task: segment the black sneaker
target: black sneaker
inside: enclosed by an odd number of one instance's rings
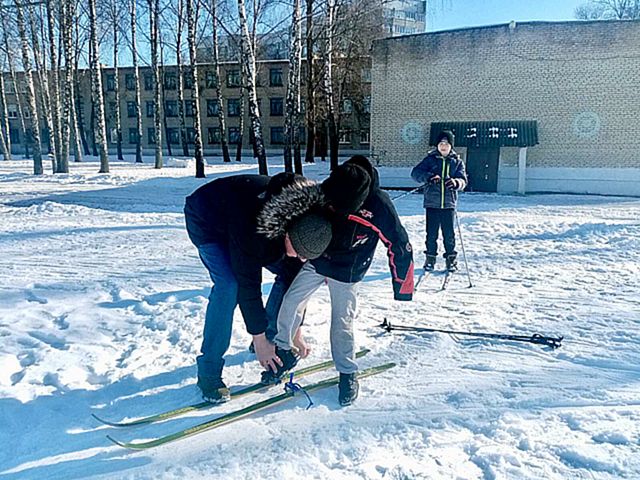
[[[282,366],[278,365],[276,373],[270,369],[261,373],[261,383],[268,385],[280,383],[283,377],[296,366],[300,358],[291,350],[282,349],[276,346],[276,353],[283,363]]]
[[[341,406],[349,406],[355,401],[358,396],[359,390],[359,385],[356,373],[346,374],[341,372],[338,386],[339,392],[338,400]]]
[[[207,402],[215,404],[226,402],[230,400],[230,391],[221,379],[216,376],[198,376],[197,386],[201,389],[203,399]]]
[[[434,255],[427,255],[426,258],[425,262],[424,267],[423,267],[425,271],[433,271],[435,267],[436,260],[436,256]]]
[[[456,255],[450,255],[446,257],[446,269],[451,272],[454,272],[458,270],[457,259]]]

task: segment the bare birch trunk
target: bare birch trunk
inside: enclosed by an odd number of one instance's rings
[[[39,175],[43,173],[41,144],[39,116],[36,106],[33,79],[29,54],[29,50],[24,17],[21,2],[14,0],[17,12],[17,20],[19,33],[21,41],[22,58],[26,91],[27,107],[29,111],[31,123],[30,129],[31,137],[33,140],[33,152],[34,174]]]
[[[4,82],[4,72],[0,72],[0,132],[1,142],[0,147],[2,150],[4,160],[11,160],[11,145],[10,130],[7,105]]]
[[[59,15],[60,33],[65,65],[64,72],[61,72],[60,78],[62,109],[60,116],[60,125],[61,157],[59,163],[59,168],[60,172],[69,173],[69,146],[71,133],[77,130],[74,126],[76,122],[73,105],[74,101],[74,93],[73,89],[74,77],[74,56],[72,32],[72,28],[74,17],[70,4],[66,2],[60,2],[59,6],[60,10]],[[74,152],[75,160],[78,161],[77,140],[74,140],[76,147],[76,151]],[[59,105],[55,108],[59,109]],[[60,61],[62,64],[62,57]]]
[[[119,27],[118,22],[118,0],[112,0],[111,5],[113,36],[114,83],[115,103],[115,122],[116,136],[117,160],[123,160],[122,147],[122,135],[121,120],[120,97],[119,67],[118,60],[119,42],[118,31]]]
[[[293,8],[288,78],[286,102],[284,144],[284,163],[285,171],[293,173],[292,156],[292,149],[294,145],[295,130],[297,129],[297,120],[300,101],[300,73],[301,45],[300,4],[300,0],[294,0]],[[300,164],[299,169],[296,173],[302,173]]]
[[[162,108],[160,96],[159,64],[158,59],[158,38],[159,4],[159,0],[147,0],[150,12],[150,23],[151,55],[154,86],[154,100],[155,104],[154,113],[154,129],[156,146],[155,147],[155,168],[160,169],[163,163],[162,152],[161,114]]]
[[[200,108],[199,89],[196,55],[196,17],[194,0],[186,0],[187,12],[188,40],[191,74],[193,76],[192,99],[194,103],[194,116],[193,127],[195,132],[194,139],[194,146],[196,165],[196,178],[205,178],[205,170],[203,148],[201,133]]]
[[[219,52],[217,24],[217,0],[211,0],[211,6],[213,34],[213,54],[216,85],[216,96],[218,104],[218,121],[221,134],[221,145],[224,162],[230,162],[230,158],[228,144],[226,134],[225,115],[223,107],[223,101],[221,85],[220,73]]]
[[[52,133],[55,138],[56,152],[56,156],[59,169],[64,163],[62,146],[61,125],[60,117],[61,113],[60,109],[59,78],[59,67],[56,53],[55,34],[55,14],[51,0],[46,0],[47,27],[49,47],[50,82],[49,89],[51,109],[51,116],[53,132]],[[67,33],[60,30],[61,35]],[[59,7],[62,8],[62,1]],[[67,170],[68,168],[68,160],[67,162]]]
[[[333,37],[335,0],[328,0],[327,4],[326,31],[325,54],[325,76],[324,81],[327,106],[329,138],[330,162],[331,171],[338,166],[338,151],[339,143],[337,127],[335,116],[335,108],[333,94],[333,80],[332,76],[333,56]]]
[[[183,0],[178,0],[176,34],[176,59],[178,71],[178,82],[177,86],[178,90],[178,112],[180,124],[180,136],[183,153],[184,156],[189,156],[189,150],[187,141],[186,128],[184,105],[184,97],[183,70],[181,50],[182,46],[181,39],[182,41],[183,13]]]
[[[97,29],[96,0],[89,0],[90,34],[90,40],[92,55],[90,60],[93,67],[92,87],[96,121],[96,127],[94,132],[100,157],[100,168],[99,173],[109,173],[109,168],[108,153],[107,148],[105,123],[104,100],[102,86],[101,66],[99,60],[100,53],[98,48]]]
[[[244,89],[245,82],[244,80],[247,76],[244,65],[241,52],[239,61],[240,67],[240,86],[239,109],[239,120],[238,131],[239,129],[238,140],[236,146],[236,162],[242,162],[242,153],[244,138],[244,132],[245,124],[244,120],[245,116],[245,87]],[[250,136],[250,143],[255,157],[255,145],[252,136]]]
[[[256,152],[258,157],[259,173],[263,175],[268,175],[268,170],[267,159],[264,145],[260,115],[257,102],[257,97],[255,85],[255,56],[251,44],[251,39],[248,30],[244,0],[238,0],[238,8],[241,31],[241,36],[243,63],[247,71],[246,80],[246,86],[248,94],[248,99],[252,131],[254,136]]]
[[[313,50],[314,46],[313,33],[313,0],[306,0],[306,42],[307,54],[306,58],[307,62],[306,103],[306,109],[305,113],[306,123],[306,135],[307,141],[306,145],[305,158],[305,163],[314,163],[316,130],[315,117],[315,99],[314,76],[314,61]]]
[[[136,35],[137,21],[136,0],[130,0],[129,4],[130,8],[131,42],[131,49],[134,72],[135,90],[136,116],[136,163],[142,163],[142,126],[141,103],[140,80],[138,61],[137,42]]]
[[[80,87],[79,72],[80,44],[79,23],[79,19],[76,14],[74,25],[75,25],[75,32],[74,41],[75,43],[73,63],[73,98],[77,115],[75,119],[79,133],[84,155],[89,155],[90,153],[89,147],[86,134],[85,123],[84,106],[80,98]],[[81,157],[76,157],[75,160],[77,162],[81,161]]]

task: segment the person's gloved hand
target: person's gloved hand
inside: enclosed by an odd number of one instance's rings
[[[447,178],[445,182],[445,187],[452,190],[456,190],[460,188],[461,183],[458,179],[452,178]]]
[[[441,181],[441,177],[438,175],[434,175],[429,179],[429,183],[434,184],[439,184]]]

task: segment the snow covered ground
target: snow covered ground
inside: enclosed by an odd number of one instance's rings
[[[195,385],[195,365],[209,285],[208,277],[184,231],[182,211],[184,197],[204,182],[227,173],[257,171],[252,163],[207,166],[208,180],[193,179],[194,168],[153,169],[149,164],[112,163],[112,174],[99,174],[96,162],[72,166],[72,174],[33,176],[29,161],[0,162],[0,479],[74,479],[78,478],[373,479],[601,479],[640,479],[640,198],[555,195],[508,196],[464,193],[459,212],[473,289],[462,267],[445,292],[438,290],[442,277],[428,277],[410,303],[393,302],[385,253],[381,247],[360,291],[360,315],[356,327],[358,345],[373,350],[359,363],[365,367],[393,361],[399,364],[392,371],[362,380],[360,399],[351,407],[339,408],[335,388],[314,392],[311,410],[302,397],[224,427],[145,452],[127,451],[107,441],[106,433],[123,440],[148,439],[190,426],[271,395],[272,391],[155,425],[125,429],[108,428],[92,419],[91,412],[113,420],[139,417],[200,400]],[[438,334],[383,333],[377,326],[385,318],[397,323],[463,330],[565,336],[558,351],[526,343],[490,341]],[[238,312],[225,378],[233,386],[249,385],[259,378],[259,366],[247,349],[249,341]],[[309,307],[305,331],[314,353],[301,366],[328,358],[329,292],[321,288]],[[420,195],[409,195],[395,202],[417,252],[422,250],[424,221]],[[318,179],[327,174],[326,163],[308,167],[307,174]],[[267,276],[264,291],[266,297],[272,279]]]

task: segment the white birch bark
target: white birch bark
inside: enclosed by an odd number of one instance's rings
[[[292,16],[291,36],[289,62],[286,103],[285,119],[284,146],[284,161],[285,171],[289,172],[293,172],[292,157],[292,149],[294,145],[294,136],[296,138],[297,122],[300,100],[300,75],[301,45],[300,4],[300,0],[294,0]]]
[[[216,97],[218,104],[218,122],[221,134],[221,145],[224,162],[230,162],[230,158],[228,144],[226,134],[225,115],[223,107],[223,101],[221,85],[220,72],[218,33],[217,6],[217,0],[211,0],[211,7],[213,34],[213,55],[215,78],[216,82],[215,86],[216,92]]]
[[[194,149],[196,164],[196,178],[205,178],[204,158],[201,131],[199,89],[198,74],[196,56],[196,16],[194,0],[186,0],[188,33],[187,36],[189,50],[191,73],[193,77],[192,99],[194,103],[194,116],[193,127],[195,132],[194,139]]]
[[[154,85],[154,119],[155,145],[155,168],[160,169],[163,163],[162,152],[161,112],[162,107],[160,96],[160,88],[159,69],[158,52],[159,44],[158,39],[159,33],[158,29],[159,13],[159,0],[147,0],[149,8],[150,18],[149,24],[150,28],[151,52],[152,70]]]
[[[142,124],[140,82],[140,77],[138,63],[137,41],[136,36],[137,21],[136,0],[129,0],[130,15],[131,35],[131,52],[134,71],[135,91],[136,115],[136,136],[137,140],[136,147],[136,163],[142,163]]]
[[[7,105],[4,82],[4,72],[0,72],[0,140],[1,142],[0,147],[2,150],[4,160],[11,160],[11,145],[10,130]]]
[[[122,147],[122,132],[121,119],[120,96],[119,65],[118,59],[119,55],[119,7],[118,0],[111,0],[110,9],[111,7],[111,14],[113,42],[114,83],[115,104],[114,119],[116,134],[116,138],[117,156],[118,160],[123,160]]]

